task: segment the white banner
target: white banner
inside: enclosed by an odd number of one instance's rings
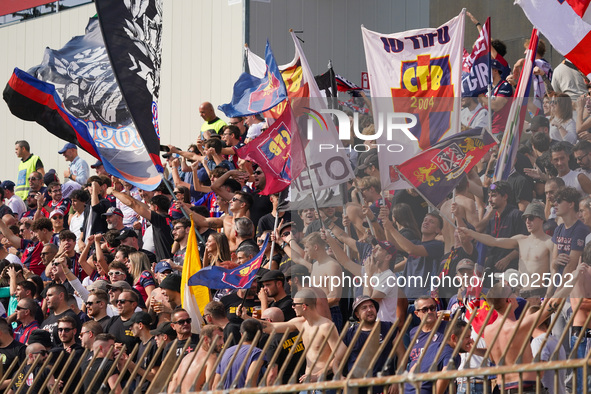
[[[402,163],[443,138],[460,131],[460,117],[461,79],[464,33],[464,9],[460,15],[438,28],[421,29],[391,34],[383,34],[371,31],[361,26],[370,83],[374,122],[379,147],[389,147],[395,143],[403,147],[396,150],[382,149],[378,150],[382,189],[401,189],[410,187],[405,181],[401,181],[392,166]],[[405,122],[409,125],[410,132],[399,125]]]

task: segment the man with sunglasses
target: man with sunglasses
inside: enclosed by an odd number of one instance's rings
[[[125,322],[129,321],[132,317],[138,304],[138,296],[130,289],[124,289],[119,295],[116,301],[119,314],[118,316],[114,316],[105,331],[115,337],[117,343],[125,344],[128,355],[132,351],[133,347],[138,343],[138,339],[134,336],[132,331],[125,326]]]
[[[416,364],[426,345],[427,340],[434,328],[437,320],[437,305],[434,299],[428,296],[421,296],[414,301],[414,313],[417,318],[421,320],[425,319],[425,323],[423,325],[415,343],[413,345],[409,357],[409,370]],[[446,325],[443,321],[438,328],[436,333],[432,339],[432,343],[428,346],[439,346],[443,340]],[[419,327],[417,326],[410,330],[410,336],[411,340],[414,338]]]
[[[109,303],[109,295],[104,290],[97,289],[90,293],[85,303],[86,307],[86,312],[89,317],[101,325],[104,332],[109,324],[111,319],[107,312],[107,307]]]
[[[577,163],[580,167],[580,170],[584,173],[589,177],[591,176],[591,142],[585,140],[581,140],[574,146],[573,151],[573,155]]]
[[[72,354],[74,354],[73,359],[65,376],[70,376],[74,371],[74,367],[78,362],[84,351],[84,349],[76,340],[78,331],[76,322],[71,316],[66,316],[58,320],[58,335],[62,343],[61,345],[53,349],[52,352],[56,352],[65,351],[66,353],[62,361],[62,365],[65,366],[66,359]]]
[[[24,298],[19,300],[16,309],[16,321],[20,323],[14,331],[14,339],[24,344],[28,343],[29,336],[31,332],[39,328],[39,322],[36,320],[35,315],[39,308],[36,302],[31,298]]]
[[[22,385],[26,385],[21,392],[26,392],[39,393],[42,386],[50,373],[50,369],[46,367],[46,368],[42,370],[42,366],[49,353],[39,342],[26,346],[26,365],[22,371],[16,376],[12,380],[10,388],[6,393],[16,393],[20,389]],[[55,380],[53,376],[49,376],[47,388],[51,390],[55,384]],[[41,358],[33,370],[30,369],[37,358]],[[41,379],[37,379],[37,384],[33,387],[32,386],[39,374]]]
[[[174,309],[171,319],[171,327],[176,331],[178,339],[175,352],[177,356],[180,356],[183,348],[188,340],[190,342],[186,350],[187,353],[194,351],[199,341],[199,334],[192,334],[192,319],[186,310],[181,308]],[[164,350],[166,354],[170,348]]]

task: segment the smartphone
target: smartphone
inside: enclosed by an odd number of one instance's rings
[[[168,146],[164,145],[160,145],[160,151],[163,152],[170,152],[170,148]]]

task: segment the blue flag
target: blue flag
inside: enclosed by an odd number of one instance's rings
[[[264,255],[270,236],[268,234],[265,241],[258,254],[251,260],[233,269],[228,269],[217,266],[210,266],[202,268],[199,271],[189,278],[188,282],[189,286],[205,286],[211,289],[238,289],[249,288],[255,277],[258,270],[261,266]]]
[[[220,105],[218,108],[228,117],[240,117],[264,112],[274,107],[287,98],[287,94],[286,87],[274,57],[268,41],[267,41],[265,53],[266,72],[262,79],[247,73],[242,73],[238,80],[235,84],[233,90],[233,95],[231,103]]]

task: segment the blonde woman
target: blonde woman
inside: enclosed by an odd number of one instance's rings
[[[203,266],[216,265],[221,265],[221,263],[231,260],[231,256],[229,244],[228,240],[225,234],[221,233],[211,233],[206,242],[203,262]]]
[[[152,272],[150,262],[145,253],[136,251],[129,254],[129,259],[127,263],[128,269],[130,273],[133,277],[134,283],[133,287],[140,293],[145,303],[147,300],[151,293],[155,288],[156,283]]]

